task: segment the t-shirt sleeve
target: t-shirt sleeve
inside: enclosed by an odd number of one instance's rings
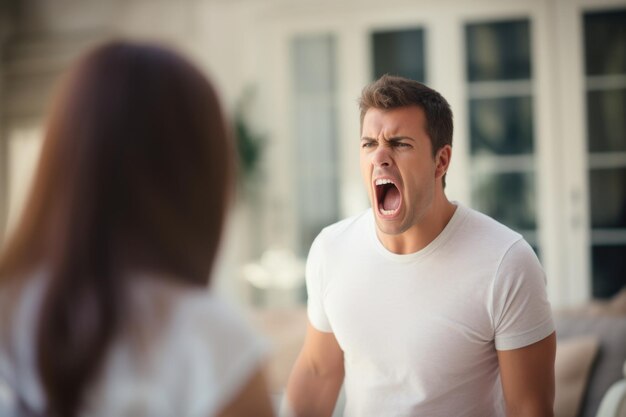
[[[495,335],[495,346],[497,350],[509,350],[524,347],[539,341],[550,335],[554,330],[551,307],[547,298],[545,274],[533,250],[524,240],[520,239],[510,247],[502,260],[494,281],[492,304],[492,316]]]
[[[323,244],[323,236],[321,233],[315,240],[312,245],[307,260],[305,274],[308,299],[307,306],[308,319],[313,327],[320,331],[327,332],[333,332],[324,307],[324,291]]]

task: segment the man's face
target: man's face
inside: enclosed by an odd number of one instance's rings
[[[370,108],[364,116],[361,139],[360,160],[361,173],[369,195],[379,232],[389,235],[399,235],[418,225],[427,213],[433,201],[437,175],[437,166],[432,154],[432,145],[426,130],[426,119],[423,109],[415,105],[388,110]]]

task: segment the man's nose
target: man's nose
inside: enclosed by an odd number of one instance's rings
[[[372,158],[372,162],[374,166],[381,167],[386,167],[390,166],[392,161],[390,153],[390,149],[386,146],[378,146],[376,150],[373,153]]]

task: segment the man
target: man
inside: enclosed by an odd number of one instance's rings
[[[398,77],[385,76],[365,88],[360,99],[361,119],[360,166],[373,209],[325,228],[312,244],[306,271],[309,322],[304,344],[288,382],[287,398],[296,416],[331,416],[342,382],[346,393],[345,417],[441,416],[446,417],[553,416],[555,335],[550,308],[546,295],[544,273],[533,251],[518,233],[475,211],[448,200],[444,192],[445,175],[451,161],[452,115],[449,105],[439,93],[419,83]]]

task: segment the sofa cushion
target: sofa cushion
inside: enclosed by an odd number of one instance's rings
[[[563,316],[556,314],[555,320],[559,344],[570,338],[582,336],[595,336],[599,341],[599,348],[597,357],[591,372],[588,385],[589,387],[583,400],[582,409],[578,417],[595,417],[600,401],[611,385],[622,378],[622,367],[626,357],[626,317],[620,316]]]
[[[555,417],[577,417],[587,383],[590,371],[598,350],[599,342],[597,338],[592,336],[577,337],[571,338],[559,342],[557,346],[555,366],[555,379],[556,385],[555,408]]]
[[[578,306],[560,309],[557,313],[560,316],[616,316],[626,317],[626,287],[609,299],[605,300],[593,300],[587,303]]]

